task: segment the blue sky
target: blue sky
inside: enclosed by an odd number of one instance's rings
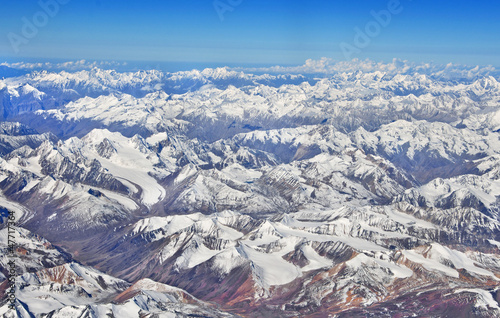
[[[0,16],[0,55],[5,59],[73,59],[184,62],[233,64],[301,64],[307,59],[326,57],[342,60],[356,58],[388,61],[397,58],[418,62],[458,63],[500,66],[500,1],[454,1],[402,0],[386,26],[381,26],[369,12],[387,10],[392,0],[353,1],[235,0],[216,0],[228,10],[221,14],[215,9],[213,0],[143,0],[139,1],[113,0],[41,0],[41,2],[61,1],[59,11],[45,21],[38,0],[3,1]],[[364,33],[367,26],[373,27],[368,44],[361,47],[355,43],[356,27]],[[35,17],[39,18],[36,36],[23,32],[25,20],[32,22]],[[341,43],[350,48],[349,55],[342,52]]]

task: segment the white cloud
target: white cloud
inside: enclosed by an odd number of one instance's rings
[[[415,63],[404,60],[394,59],[390,63],[378,62],[368,59],[362,60],[358,59],[337,61],[330,58],[324,57],[318,60],[308,59],[303,65],[291,66],[281,66],[246,68],[241,67],[231,68],[228,67],[215,70],[209,69],[221,76],[221,70],[225,70],[227,75],[229,71],[237,71],[249,74],[301,74],[321,77],[338,74],[349,74],[359,71],[365,73],[369,73],[380,72],[392,76],[399,74],[408,74],[413,75],[417,73],[431,77],[438,80],[454,80],[458,79],[473,80],[486,76],[493,76],[500,80],[500,71],[491,66],[471,66],[455,64]],[[30,71],[48,70],[49,71],[65,71],[72,72],[84,70],[90,70],[94,68],[107,69],[113,69],[120,72],[123,71],[131,70],[131,66],[125,62],[105,61],[94,61],[81,60],[59,63],[53,63],[49,62],[39,63],[17,62],[19,63],[4,63],[0,64],[15,69]],[[175,74],[180,74],[185,72],[179,72]]]
[[[389,63],[377,62],[367,59],[366,60],[354,59],[351,61],[336,61],[330,58],[324,57],[318,60],[308,59],[303,65],[295,66],[279,66],[256,68],[232,68],[232,70],[237,70],[246,72],[265,73],[276,73],[281,74],[285,73],[298,74],[308,74],[329,75],[341,73],[350,73],[360,71],[365,73],[380,72],[390,75],[401,74],[412,74],[417,73],[445,79],[457,78],[470,79],[478,77],[491,75],[495,76],[499,76],[499,71],[492,66],[487,66],[483,67],[477,66],[469,66],[449,63],[451,64],[444,65],[431,63],[415,63],[404,60],[394,59]]]

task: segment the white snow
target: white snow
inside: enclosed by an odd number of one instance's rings
[[[155,171],[153,164],[148,158],[147,154],[143,153],[140,147],[131,140],[118,133],[112,133],[106,130],[99,130],[95,129],[83,138],[86,142],[85,148],[80,151],[90,159],[97,159],[105,169],[124,183],[133,193],[138,191],[136,185],[142,190],[141,197],[142,202],[147,206],[151,206],[163,199],[166,194],[165,189],[149,174]],[[117,151],[109,159],[101,157],[94,148],[105,139],[110,140]],[[126,204],[130,207],[132,203],[128,202]]]
[[[421,253],[414,250],[405,250],[401,252],[411,261],[422,264],[427,270],[442,272],[451,277],[459,278],[459,272],[455,269],[464,269],[471,273],[473,273],[484,276],[488,276],[493,279],[498,280],[493,273],[485,269],[476,266],[474,262],[463,253],[449,248],[436,243],[433,243],[425,252],[427,257],[424,257]],[[442,263],[445,261],[454,265],[454,269]]]
[[[499,304],[498,303],[493,297],[491,293],[485,290],[481,289],[459,289],[455,291],[456,294],[465,292],[474,293],[478,295],[479,297],[478,301],[474,304],[478,307],[481,307],[488,310],[495,309],[500,310]]]
[[[268,254],[256,251],[246,244],[242,244],[237,248],[240,254],[251,261],[254,275],[257,280],[262,283],[263,287],[267,287],[275,285],[281,285],[289,283],[301,275],[301,271],[294,265],[286,261],[278,255],[272,254]]]
[[[319,255],[313,248],[308,245],[301,247],[302,252],[309,262],[310,263],[301,268],[302,272],[324,268],[328,268],[333,266],[333,261]]]
[[[407,267],[399,265],[389,261],[373,257],[369,257],[364,254],[358,254],[353,258],[346,262],[346,265],[355,268],[359,268],[365,265],[376,264],[382,268],[389,269],[395,278],[407,278],[413,276],[413,271]]]

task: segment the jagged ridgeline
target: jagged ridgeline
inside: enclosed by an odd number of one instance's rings
[[[356,64],[325,75],[254,75],[225,68],[173,73],[146,71],[128,73],[98,69],[70,72],[9,73],[0,82],[0,218],[0,276],[1,314],[5,317],[136,317],[149,315],[223,317],[365,317],[419,316],[500,317],[500,84],[495,74],[483,69],[409,67],[395,63],[356,70]],[[16,215],[17,312],[7,310],[8,267],[6,219],[10,210]]]

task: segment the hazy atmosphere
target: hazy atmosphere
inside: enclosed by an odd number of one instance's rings
[[[0,55],[7,59],[20,60],[31,58],[47,59],[182,62],[215,64],[222,66],[229,64],[302,64],[305,60],[326,57],[337,60],[370,59],[387,62],[395,58],[417,62],[455,63],[499,66],[500,34],[499,3],[495,1],[432,1],[428,0],[326,1],[201,0],[169,1],[152,0],[138,1],[100,0],[94,1],[70,0],[52,1],[48,0],[34,1],[25,0],[4,2],[0,14],[0,29],[5,34],[0,39]]]

